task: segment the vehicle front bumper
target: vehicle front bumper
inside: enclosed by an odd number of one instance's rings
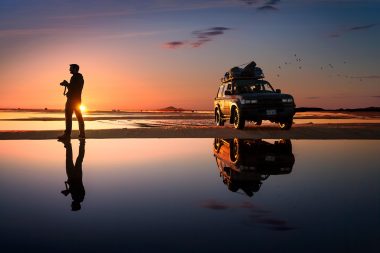
[[[254,105],[241,105],[240,111],[242,116],[246,120],[250,120],[254,121],[261,120],[267,120],[278,121],[285,120],[289,119],[293,117],[295,113],[295,109],[293,106],[271,107],[262,107]]]

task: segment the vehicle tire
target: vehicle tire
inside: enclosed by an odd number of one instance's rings
[[[236,163],[238,161],[239,157],[239,139],[235,138],[230,142],[230,156],[231,162]]]
[[[258,126],[260,126],[262,124],[262,120],[256,120],[258,121],[254,121],[254,124]]]
[[[214,150],[217,152],[219,152],[220,148],[222,145],[221,140],[219,138],[215,138],[214,141]]]
[[[292,127],[293,121],[292,117],[291,119],[289,119],[285,121],[280,122],[279,124],[281,129],[284,130],[288,130]]]
[[[233,119],[233,124],[236,130],[237,129],[243,129],[245,125],[245,120],[241,114],[240,110],[238,108],[234,108],[232,115]]]
[[[215,121],[217,126],[223,126],[224,124],[224,120],[222,119],[222,115],[220,111],[220,109],[216,109],[215,112]]]

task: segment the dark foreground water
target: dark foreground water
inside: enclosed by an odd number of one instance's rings
[[[380,141],[360,140],[351,141],[265,140],[179,139],[109,139],[105,140],[87,140],[86,144],[75,140],[65,145],[55,141],[0,141],[0,252],[344,252],[380,252]]]

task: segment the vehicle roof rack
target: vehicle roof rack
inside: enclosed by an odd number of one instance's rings
[[[230,81],[239,80],[264,80],[264,77],[256,78],[258,77],[232,77],[230,78],[221,78],[221,82],[224,83],[226,83]]]

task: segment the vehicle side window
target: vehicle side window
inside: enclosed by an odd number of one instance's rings
[[[216,97],[220,97],[221,86],[220,88],[219,86]]]
[[[223,84],[221,87],[220,85],[217,96],[218,98],[223,97],[224,91],[224,87],[225,87]]]

